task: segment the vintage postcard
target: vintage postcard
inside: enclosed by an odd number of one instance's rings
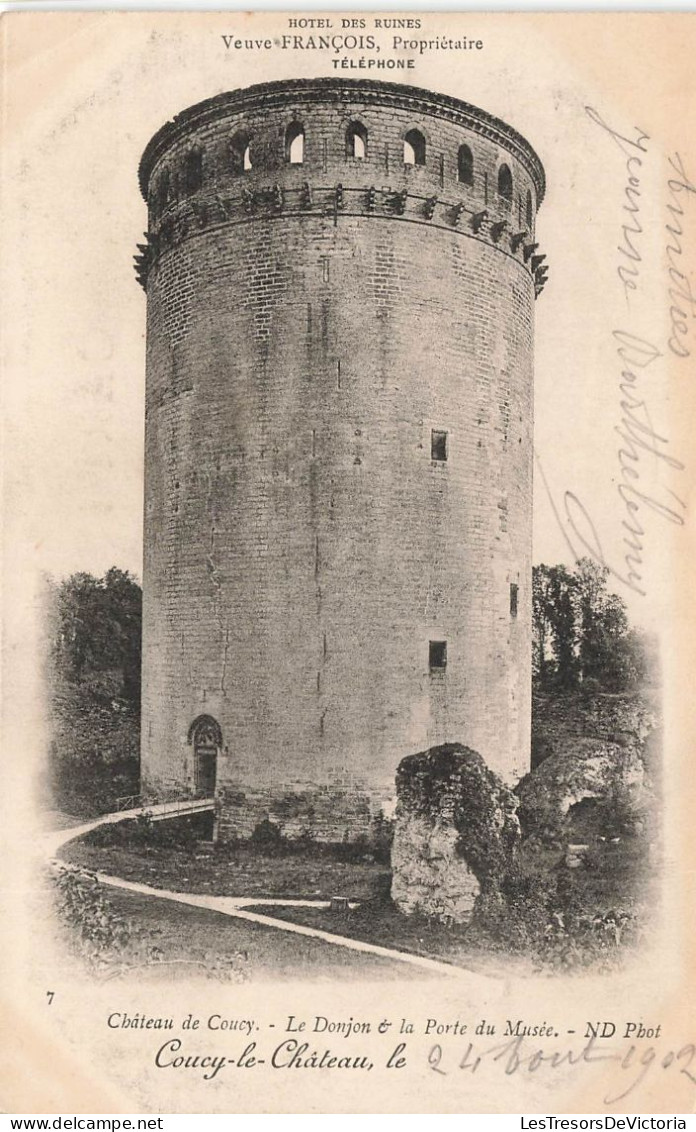
[[[691,14],[17,12],[3,17],[2,174],[4,481],[3,892],[5,948],[0,1003],[9,1035],[1,1074],[3,1110],[26,1113],[650,1113],[677,1129],[696,1103],[694,896],[693,523],[696,321],[696,24]]]

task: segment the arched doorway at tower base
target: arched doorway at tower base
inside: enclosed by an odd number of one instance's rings
[[[199,796],[212,797],[215,792],[217,776],[217,759],[222,747],[222,735],[220,725],[212,716],[203,715],[194,720],[189,729],[188,741],[193,747],[193,774],[195,794]]]

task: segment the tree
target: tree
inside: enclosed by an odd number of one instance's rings
[[[582,681],[593,679],[610,690],[619,690],[631,683],[634,676],[627,646],[629,627],[625,604],[621,598],[607,590],[608,569],[585,557],[578,562],[575,573],[577,580],[577,593],[579,612],[579,668]]]
[[[100,580],[87,573],[76,573],[55,587],[57,610],[54,620],[54,634],[53,649],[57,665],[64,678],[80,683],[87,673],[92,675],[117,669],[121,672],[121,694],[132,702],[139,702],[140,680],[142,597],[140,586],[128,572],[112,566]]]
[[[53,730],[49,771],[51,789],[55,803],[73,813],[85,815],[111,809],[117,797],[137,792],[139,775],[141,588],[129,573],[112,566],[101,579],[81,571],[58,583],[49,581],[50,685]]]
[[[576,688],[588,681],[593,681],[606,691],[619,692],[634,687],[646,673],[645,643],[641,634],[630,628],[625,604],[622,598],[607,589],[609,570],[584,557],[571,572],[563,565],[549,567],[543,564],[533,569],[533,647],[535,680],[540,687]]]
[[[113,567],[104,575],[105,620],[109,633],[108,645],[105,655],[109,655],[121,670],[123,696],[133,702],[140,703],[142,614],[142,591],[136,580],[128,573]]]
[[[541,684],[547,684],[552,653],[552,607],[549,568],[542,564],[533,568],[532,593],[532,661],[534,678]]]
[[[533,647],[535,658],[535,674],[542,685],[553,683],[565,687],[571,687],[577,680],[577,625],[575,609],[576,578],[562,565],[550,567],[543,564],[533,570]]]

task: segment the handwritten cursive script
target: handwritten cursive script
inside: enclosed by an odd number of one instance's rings
[[[669,349],[676,356],[682,358],[690,356],[690,352],[684,340],[688,335],[689,326],[688,319],[696,315],[696,297],[693,293],[691,281],[679,266],[683,254],[682,239],[685,233],[681,222],[684,215],[684,209],[681,202],[683,194],[696,194],[696,188],[686,173],[681,156],[677,153],[669,159],[670,166],[677,176],[668,178],[668,200],[667,209],[670,215],[666,228],[669,235],[666,251],[670,284],[668,291],[670,303],[670,320],[671,330],[668,340]]]
[[[696,1053],[696,1045],[688,1042],[677,1051],[673,1050],[660,1054],[654,1045],[641,1049],[632,1043],[625,1051],[599,1043],[593,1035],[581,1049],[552,1049],[532,1046],[520,1036],[504,1043],[478,1049],[469,1041],[462,1057],[452,1058],[439,1043],[432,1046],[428,1055],[429,1069],[445,1077],[453,1071],[467,1071],[474,1075],[482,1064],[498,1065],[507,1077],[525,1072],[531,1075],[543,1068],[554,1070],[560,1067],[604,1062],[615,1063],[621,1076],[620,1086],[609,1090],[602,1101],[607,1106],[624,1099],[642,1083],[650,1071],[656,1069],[676,1072],[696,1086],[696,1077],[692,1069]]]
[[[633,328],[620,327],[611,331],[620,366],[618,381],[620,418],[615,430],[620,439],[616,488],[620,500],[623,561],[618,567],[607,560],[597,528],[585,506],[574,492],[565,491],[563,519],[555,512],[574,554],[579,551],[607,569],[612,577],[637,595],[647,595],[643,579],[648,515],[677,526],[684,525],[686,504],[659,476],[660,470],[683,471],[685,465],[669,452],[669,438],[653,425],[650,401],[660,378],[658,359],[664,358],[664,352],[634,328],[636,311],[632,311]],[[627,306],[637,294],[643,266],[639,237],[645,232],[641,216],[641,181],[649,136],[637,126],[632,137],[610,126],[593,107],[585,107],[586,114],[618,148],[623,157],[626,182],[622,210],[629,217],[621,225],[617,272]],[[696,188],[687,175],[679,153],[669,160],[673,175],[668,180],[669,240],[666,249],[669,277],[670,319],[669,350],[681,358],[690,354],[686,342],[690,317],[696,315],[696,300],[691,283],[681,266],[684,208],[682,202],[686,194],[696,194]],[[650,488],[646,483],[646,461],[649,457],[652,476]]]
[[[574,493],[567,491],[564,497],[566,520],[575,538],[592,559],[608,569],[613,577],[638,594],[645,596],[642,579],[642,568],[646,527],[642,518],[642,511],[650,511],[669,523],[683,526],[685,503],[670,489],[663,485],[662,495],[641,490],[642,459],[647,455],[675,470],[684,470],[684,464],[667,451],[669,440],[653,428],[647,398],[641,393],[640,382],[644,373],[662,354],[651,342],[624,330],[614,330],[613,334],[622,368],[619,381],[621,420],[614,428],[622,442],[617,453],[620,473],[617,489],[625,513],[621,523],[624,534],[622,540],[627,547],[622,568],[616,569],[606,560],[597,531],[586,509]]]
[[[642,257],[639,251],[637,237],[643,235],[643,227],[640,218],[641,179],[640,174],[643,164],[643,156],[648,152],[645,144],[650,138],[639,127],[635,127],[636,138],[627,137],[607,124],[597,110],[588,106],[584,108],[589,119],[603,130],[619,149],[624,157],[626,181],[624,191],[625,201],[622,206],[622,212],[627,213],[627,218],[621,225],[622,238],[617,249],[621,258],[616,270],[623,287],[627,305],[631,293],[636,291]]]

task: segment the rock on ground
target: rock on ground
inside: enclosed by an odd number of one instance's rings
[[[392,849],[392,899],[405,914],[419,913],[444,922],[468,923],[477,895],[502,874],[509,862],[519,834],[515,796],[486,765],[479,754],[460,744],[446,744],[403,759],[397,771],[397,800],[394,841]]]

